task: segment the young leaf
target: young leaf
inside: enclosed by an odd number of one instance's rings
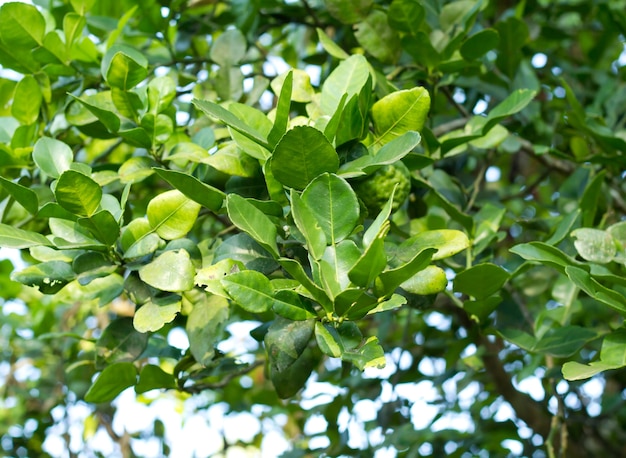
[[[136,330],[141,333],[152,332],[156,332],[166,324],[174,320],[176,316],[181,310],[181,301],[176,297],[169,297],[161,299],[149,301],[141,306],[135,313],[133,320],[133,324]]]
[[[195,270],[187,250],[180,250],[178,251],[166,251],[151,262],[145,265],[139,269],[139,276],[147,284],[163,291],[178,292],[187,291],[192,289],[194,285],[194,280]]]
[[[362,255],[352,267],[348,275],[351,281],[357,285],[363,287],[369,287],[377,276],[383,271],[387,264],[387,259],[384,247],[384,238],[390,226],[386,224],[375,239],[371,242]]]
[[[318,39],[320,43],[326,52],[332,56],[338,59],[345,60],[351,56],[347,53],[339,46],[325,33],[323,29],[317,28]]]
[[[329,244],[336,244],[350,235],[357,225],[359,216],[359,206],[357,197],[348,183],[337,175],[325,173],[314,179],[302,193],[302,199],[320,223]]]
[[[101,71],[109,86],[121,89],[126,91],[131,89],[146,78],[147,72],[148,61],[144,55],[138,50],[129,46],[116,44],[110,47],[105,54],[102,61]]]
[[[277,232],[276,227],[267,216],[244,198],[236,194],[228,195],[226,203],[229,217],[234,224],[240,229],[248,234],[266,249],[275,257],[279,257],[279,252],[276,240],[277,238]]]
[[[39,85],[36,79],[31,75],[25,75],[16,85],[11,108],[11,113],[14,118],[18,120],[21,124],[26,125],[34,124],[39,117],[39,112],[43,100],[43,96]]]
[[[307,186],[313,179],[326,172],[335,173],[339,167],[339,158],[335,150],[323,133],[313,127],[299,126],[288,131],[280,140],[274,150],[271,163],[272,174],[283,185],[300,190]]]
[[[421,232],[409,238],[398,247],[398,257],[400,260],[407,261],[415,254],[427,248],[436,248],[437,252],[432,257],[433,261],[449,257],[462,251],[470,246],[469,239],[465,233],[457,230],[444,229]]]
[[[149,202],[147,209],[147,215],[150,225],[160,237],[166,240],[171,240],[184,237],[190,231],[194,224],[198,215],[201,206],[188,198],[178,190],[171,190],[158,195]]]
[[[0,39],[5,43],[9,44],[14,47],[21,48],[30,49],[42,44],[44,36],[46,25],[44,18],[35,6],[29,4],[14,2],[6,2],[0,8]]]
[[[92,403],[100,403],[109,402],[116,398],[121,392],[130,387],[136,385],[137,381],[137,371],[134,365],[129,362],[119,362],[106,367],[100,374],[96,380],[91,386],[85,395],[85,401]]]
[[[426,268],[432,259],[432,255],[437,251],[433,248],[426,248],[418,253],[408,262],[396,268],[382,272],[376,280],[375,285],[375,291],[378,297],[385,297],[391,295],[398,286],[420,271]]]
[[[345,96],[347,101],[353,96],[359,94],[361,90],[367,82],[369,78],[370,72],[369,64],[364,56],[357,54],[351,56],[342,62],[329,76],[323,84],[321,96],[321,107],[322,113],[331,116],[334,114],[338,107],[341,99]]]

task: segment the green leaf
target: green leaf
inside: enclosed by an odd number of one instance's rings
[[[342,62],[328,77],[325,81],[322,87],[321,98],[321,107],[322,113],[332,116],[339,106],[341,99],[345,96],[347,101],[353,96],[359,94],[370,78],[370,71],[369,64],[363,55],[353,55]]]
[[[614,260],[617,262],[626,263],[626,221],[622,221],[614,224],[608,227],[607,231],[611,236],[616,246],[617,251]]]
[[[130,387],[136,385],[137,381],[137,371],[134,365],[129,362],[116,363],[106,367],[100,374],[96,380],[91,386],[85,395],[85,401],[91,403],[100,403],[109,402],[115,399],[121,392]]]
[[[359,206],[357,197],[351,187],[344,179],[333,174],[325,173],[314,179],[302,193],[302,200],[320,223],[328,242],[334,245],[349,236],[357,225],[359,217]]]
[[[574,244],[580,256],[587,261],[603,264],[611,262],[617,253],[617,247],[610,233],[602,230],[587,228],[580,228],[571,232],[571,236],[575,239]]]
[[[369,245],[361,256],[352,267],[348,274],[351,281],[357,285],[363,287],[369,287],[378,275],[383,271],[387,264],[387,259],[384,247],[384,238],[390,226],[386,224],[379,233],[379,234]]]
[[[93,180],[82,173],[72,170],[67,170],[60,175],[55,188],[55,196],[59,204],[68,211],[76,215],[90,217],[96,212],[100,204],[102,197],[102,188]]]
[[[316,313],[309,303],[305,302],[296,292],[287,290],[277,291],[274,297],[273,310],[279,315],[290,320],[297,321],[307,320],[316,317]]]
[[[425,16],[425,12],[424,7],[420,4],[418,0],[393,0],[390,6],[387,14],[389,23],[392,27],[400,31],[414,33],[418,31]]]
[[[21,124],[26,125],[34,124],[39,119],[39,113],[43,100],[43,96],[39,85],[36,79],[31,75],[25,75],[16,85],[11,108],[11,113],[14,118],[18,120]]]
[[[339,158],[335,150],[323,133],[313,127],[299,126],[288,131],[280,140],[274,150],[271,163],[271,168],[273,176],[284,185],[299,190],[304,189],[313,179],[326,172],[335,173],[339,167]]]
[[[62,249],[72,248],[90,248],[97,249],[106,247],[102,243],[93,237],[90,231],[81,226],[76,222],[69,220],[65,220],[52,217],[49,220],[49,226],[53,236],[51,239],[55,246]]]
[[[270,360],[270,368],[278,372],[283,372],[296,362],[305,350],[313,334],[315,320],[297,321],[293,321],[278,316],[270,326],[264,340],[266,350]]]
[[[36,214],[39,207],[39,200],[37,194],[31,189],[18,183],[9,180],[1,176],[0,177],[0,187],[4,189],[18,203],[31,214]]]
[[[148,113],[141,118],[141,126],[147,133],[151,140],[152,145],[155,146],[165,143],[172,135],[174,131],[174,124],[171,118],[164,114],[157,114],[156,116],[151,113]]]
[[[221,281],[223,287],[235,302],[245,310],[254,313],[260,313],[265,312],[271,309],[274,303],[274,291],[268,278],[262,273],[251,270],[247,270],[226,276]]]
[[[373,0],[354,0],[350,1],[340,0],[325,0],[325,4],[330,14],[344,24],[353,24],[366,18],[373,5]]]
[[[140,394],[156,389],[174,389],[177,387],[175,379],[173,375],[166,372],[158,366],[152,364],[148,364],[143,366],[139,375],[139,380],[135,388],[136,393]]]
[[[87,218],[82,218],[78,219],[77,223],[89,230],[94,237],[106,245],[111,246],[115,244],[120,234],[120,226],[112,214],[106,210],[102,210]]]
[[[6,248],[23,249],[38,246],[53,246],[53,243],[48,238],[37,232],[28,231],[4,224],[0,223],[0,246]]]
[[[626,314],[626,298],[621,294],[602,285],[597,281],[591,277],[589,273],[581,268],[568,265],[565,269],[565,273],[573,283],[591,297],[596,300],[606,305],[623,314]]]
[[[77,103],[81,105],[98,120],[102,123],[103,126],[111,132],[117,132],[120,128],[121,122],[119,116],[114,112],[115,108],[110,90],[90,95],[84,95],[79,98],[69,94]],[[69,105],[67,117],[72,124],[80,126],[89,124],[95,120],[82,113],[71,105]]]
[[[32,5],[15,2],[9,2],[3,4],[0,8],[0,39],[6,44],[16,48],[21,48],[30,49],[42,44],[46,26],[44,18],[38,10]]]
[[[494,264],[488,263],[483,263],[471,267],[457,274],[454,280],[454,290],[460,292],[478,299],[484,299],[498,292],[510,277],[510,274],[502,268]]]
[[[311,79],[309,74],[304,70],[294,68],[287,71],[278,76],[271,81],[271,87],[275,94],[279,94],[286,81],[287,77],[291,74],[293,78],[291,97],[291,101],[302,103],[312,102],[315,92],[311,84]]]
[[[139,275],[142,280],[151,286],[163,291],[178,292],[187,291],[192,289],[194,285],[195,270],[187,250],[180,250],[178,251],[166,251],[151,262],[143,266],[139,270]]]
[[[400,260],[405,261],[409,260],[413,255],[427,248],[434,248],[438,250],[432,257],[433,260],[443,259],[454,255],[468,248],[470,244],[468,237],[464,232],[458,230],[442,229],[421,232],[411,237],[398,246],[397,255]]]
[[[147,77],[147,70],[148,62],[145,56],[137,49],[124,45],[113,45],[108,49],[103,58],[101,67],[102,73],[106,80],[109,86],[121,89],[126,91],[133,88]]]
[[[533,348],[534,352],[544,353],[559,358],[565,358],[571,356],[575,353],[584,345],[588,342],[598,337],[597,332],[589,329],[578,326],[565,326],[548,332],[539,339]]]
[[[65,39],[66,48],[70,49],[74,42],[76,41],[77,37],[80,37],[84,28],[86,24],[86,19],[83,15],[74,13],[67,13],[63,18],[63,28]]]
[[[274,124],[268,135],[268,142],[271,147],[275,147],[286,133],[288,128],[293,86],[293,73],[291,70],[284,79],[276,107]]]
[[[386,165],[391,165],[397,162],[409,154],[421,141],[421,137],[419,133],[410,131],[384,145],[374,154],[368,154],[346,163],[340,167],[339,172],[342,177],[349,178],[359,177],[373,173],[378,169]]]
[[[600,353],[600,361],[594,361],[587,365],[571,361],[564,364],[562,370],[564,378],[568,380],[580,380],[589,378],[598,373],[608,370],[620,368],[626,366],[626,332],[623,328],[615,331],[606,336],[603,341]]]
[[[102,367],[106,364],[134,361],[142,355],[148,344],[149,335],[137,332],[133,326],[132,319],[124,317],[112,320],[104,330],[96,343],[96,367]]]
[[[229,218],[237,227],[248,234],[275,257],[279,256],[278,246],[276,241],[277,237],[277,232],[276,227],[267,216],[244,198],[236,194],[229,194],[226,202]]]
[[[333,309],[332,303],[329,297],[323,289],[318,286],[308,277],[300,263],[296,260],[285,258],[280,258],[278,262],[295,280],[299,281],[302,285],[311,295],[324,309],[327,313],[331,313]]]
[[[266,138],[273,127],[272,123],[263,112],[250,106],[236,103],[231,103],[228,108],[234,114],[240,119],[246,119],[246,125],[262,138]],[[257,159],[262,163],[266,161],[271,155],[267,148],[231,127],[228,128],[231,136],[239,148],[244,152],[250,156]]]
[[[225,31],[216,38],[210,50],[210,58],[216,63],[221,66],[233,66],[239,64],[244,57],[246,52],[247,45],[245,37],[240,30],[232,28]]]
[[[437,266],[430,265],[423,270],[418,272],[400,285],[402,289],[412,294],[423,295],[427,295],[436,294],[445,291],[448,281],[445,271]]]
[[[399,58],[401,53],[400,38],[396,30],[391,27],[387,19],[387,14],[379,10],[373,10],[364,20],[356,24],[354,35],[361,46],[370,54],[380,61],[386,63],[395,63]]]
[[[268,150],[272,150],[265,137],[254,129],[249,126],[238,117],[229,111],[218,105],[212,102],[194,99],[193,104],[208,116],[218,119],[236,131]]]
[[[383,312],[396,309],[407,303],[407,299],[402,295],[394,293],[389,299],[377,302],[375,307],[368,310],[367,315],[371,315],[377,313]],[[349,316],[351,319],[354,313],[351,309]]]
[[[524,109],[536,96],[536,91],[528,89],[519,89],[513,92],[489,112],[482,130],[482,135],[485,135],[488,131],[502,120]]]
[[[330,297],[335,297],[349,287],[350,281],[348,274],[359,258],[361,254],[355,243],[351,240],[342,240],[341,242],[327,247],[323,256],[316,264],[319,280]],[[316,274],[314,271],[314,279]]]
[[[307,244],[307,248],[313,259],[319,260],[323,255],[327,245],[327,240],[320,224],[313,213],[303,201],[297,193],[292,188],[290,197],[291,205],[291,210],[294,221],[296,225],[305,238]]]
[[[509,250],[528,261],[538,262],[555,268],[565,274],[565,268],[569,266],[575,266],[584,269],[590,269],[586,265],[575,260],[567,255],[557,248],[541,242],[531,242],[517,245]]]
[[[198,215],[200,208],[199,204],[191,200],[178,190],[171,190],[158,195],[149,202],[147,209],[147,215],[150,225],[160,237],[166,240],[171,240],[184,237],[190,231],[194,224]]]
[[[116,87],[111,87],[111,99],[115,107],[116,107],[120,114],[134,122],[137,122],[139,113],[144,107],[142,101],[137,93],[121,89]],[[151,116],[155,115],[149,114]]]
[[[229,315],[229,304],[226,298],[220,296],[208,295],[201,300],[195,302],[192,310],[187,319],[186,330],[189,338],[190,346],[190,350],[196,361],[206,366],[211,362],[215,354],[215,346],[221,341],[223,334]]]
[[[224,297],[228,297],[221,284],[221,279],[230,274],[245,270],[245,267],[241,261],[226,258],[216,262],[216,263],[198,270],[195,277],[195,285],[204,286],[206,291],[214,295],[218,295]]]
[[[489,51],[497,47],[499,43],[500,39],[499,33],[494,29],[487,28],[480,31],[467,38],[460,47],[460,52],[463,58],[467,60],[475,60],[480,58],[486,54]]]
[[[182,304],[178,296],[172,296],[150,300],[137,309],[134,316],[133,321],[134,328],[140,333],[155,332],[162,328],[165,324],[169,323],[175,319],[176,315],[180,312]],[[146,283],[150,283],[143,279]]]
[[[33,159],[36,165],[46,174],[54,178],[59,178],[61,174],[69,169],[73,159],[73,153],[69,146],[62,142],[48,137],[42,137],[35,143],[33,153]]]
[[[53,294],[59,291],[68,283],[75,278],[75,274],[69,264],[59,261],[50,261],[30,266],[18,272],[13,272],[10,279],[29,286],[37,287],[44,294]]]
[[[152,169],[162,178],[188,198],[215,212],[217,212],[222,206],[225,196],[224,192],[205,183],[204,183],[188,173],[159,168]]]
[[[387,270],[380,274],[375,283],[375,291],[378,297],[385,297],[391,295],[395,290],[399,286],[418,272],[426,268],[430,262],[434,253],[437,251],[433,248],[427,248],[417,253],[410,261],[396,268]]]
[[[120,239],[120,244],[123,251],[125,259],[130,259],[142,257],[155,252],[159,246],[161,239],[153,230],[146,218],[139,218],[130,222],[122,232]]]

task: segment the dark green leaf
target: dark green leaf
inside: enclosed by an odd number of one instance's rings
[[[136,393],[140,394],[155,389],[176,389],[176,381],[173,375],[166,372],[158,366],[152,364],[148,364],[143,366],[139,375],[139,379],[135,389]]]
[[[229,217],[236,226],[248,234],[272,254],[278,258],[279,253],[276,241],[277,231],[275,226],[267,216],[244,198],[236,194],[230,194],[227,199],[227,208]]]
[[[113,400],[123,391],[127,388],[136,385],[137,381],[137,371],[134,365],[129,362],[119,362],[106,367],[100,374],[96,380],[91,386],[85,395],[85,401],[92,403],[100,403],[109,402]]]
[[[190,350],[195,359],[201,364],[208,365],[215,355],[215,347],[223,337],[224,330],[229,314],[229,306],[228,302],[225,298],[214,295],[207,295],[195,303],[192,310],[187,319],[186,330],[189,337],[190,346]]]
[[[457,274],[454,280],[454,290],[460,292],[478,299],[484,299],[499,291],[509,278],[510,274],[500,267],[494,264],[488,263],[484,263],[476,265]]]
[[[177,189],[187,197],[215,212],[221,208],[225,195],[222,191],[202,182],[193,176],[186,173],[173,170],[169,170],[160,168],[153,168],[157,174],[171,185]]]

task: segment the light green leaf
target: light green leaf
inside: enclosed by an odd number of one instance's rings
[[[146,78],[148,62],[146,57],[138,50],[129,46],[116,44],[110,47],[105,54],[102,61],[101,70],[109,86],[125,90],[131,89]]]
[[[271,87],[275,94],[278,94],[281,90],[288,75],[291,74],[293,78],[291,97],[292,102],[307,103],[312,101],[315,92],[311,84],[310,75],[304,70],[294,68],[278,76],[271,81]]]
[[[228,29],[218,36],[215,40],[210,51],[210,58],[216,63],[221,66],[231,66],[239,64],[244,57],[246,52],[247,45],[245,37],[239,29]]]
[[[424,7],[420,4],[419,0],[393,0],[390,6],[387,14],[389,24],[394,28],[401,31],[414,33],[418,31],[425,16]]]
[[[381,345],[380,345],[377,337],[372,336],[367,339],[364,345],[354,350],[345,350],[342,355],[342,360],[349,362],[355,365],[358,369],[362,371],[370,367],[377,368],[381,368],[385,367],[386,363],[384,351]]]
[[[375,103],[372,108],[372,117],[374,124],[375,133],[377,137],[376,142],[378,144],[383,145],[400,136],[410,131],[419,131],[423,128],[430,106],[430,96],[427,90],[421,86],[408,90],[396,91],[384,97]]]
[[[151,226],[162,239],[171,240],[184,237],[190,231],[194,224],[201,208],[199,204],[193,201],[188,198],[178,190],[172,190],[155,196],[149,203],[147,209],[147,214],[148,220]]]
[[[626,298],[621,294],[602,285],[597,281],[591,277],[589,273],[581,268],[568,265],[565,269],[565,273],[573,283],[591,297],[596,300],[607,305],[622,314],[626,314]]]
[[[344,24],[354,24],[366,18],[373,5],[373,0],[353,0],[349,1],[343,0],[325,0],[325,4],[330,14]]]
[[[244,198],[236,194],[229,194],[226,203],[229,217],[236,226],[248,234],[272,254],[276,257],[280,256],[276,240],[277,236],[276,227],[268,217],[251,203]]]
[[[121,392],[130,387],[136,385],[137,381],[137,371],[134,365],[130,362],[115,363],[105,368],[100,374],[96,380],[91,386],[85,395],[85,401],[91,403],[100,403],[109,402],[115,399]]]
[[[60,175],[55,188],[55,196],[59,204],[68,211],[76,215],[90,217],[96,212],[100,204],[102,197],[102,188],[93,180],[89,177],[79,172],[72,170],[66,170]]]
[[[260,313],[265,312],[271,309],[274,303],[274,291],[268,278],[259,272],[251,270],[247,270],[226,276],[221,281],[223,287],[235,302],[245,310],[254,313]]]
[[[430,265],[423,270],[418,272],[413,276],[401,284],[400,287],[411,294],[426,295],[436,294],[445,291],[448,281],[445,271],[438,266]]]
[[[321,95],[321,109],[324,114],[332,116],[339,106],[341,99],[345,96],[347,100],[360,93],[370,77],[370,68],[368,63],[364,56],[360,55],[353,55],[342,62],[328,77],[323,85]]]
[[[287,131],[289,120],[293,86],[293,72],[289,71],[284,79],[279,95],[275,113],[274,125],[268,135],[268,142],[271,147],[275,147]]]
[[[397,32],[390,26],[385,12],[378,10],[374,10],[362,21],[358,22],[355,26],[354,36],[362,47],[369,53],[381,62],[388,63],[395,63],[400,56],[401,52],[400,38]]]
[[[315,335],[317,343],[321,351],[328,356],[338,358],[342,356],[344,349],[339,336],[335,328],[330,325],[321,323],[318,320],[315,324]]]
[[[281,266],[296,280],[300,282],[304,289],[310,293],[311,297],[317,301],[324,309],[328,313],[332,312],[333,306],[329,297],[323,289],[318,286],[308,277],[300,263],[296,260],[285,258],[280,258],[278,261]]]
[[[339,46],[325,33],[323,29],[319,28],[316,29],[318,36],[319,42],[327,53],[336,58],[342,60],[346,59],[351,56],[347,53]]]
[[[116,108],[112,99],[111,91],[104,91],[89,95],[84,95],[79,98],[69,94],[77,103],[81,105],[98,120],[111,132],[117,132],[120,128],[121,122],[119,117],[115,112]],[[80,112],[77,108],[73,108],[74,105],[69,105],[67,115],[68,121],[77,126],[87,125],[95,120]]]
[[[375,292],[378,297],[385,297],[391,295],[395,290],[399,286],[418,272],[426,268],[430,262],[436,250],[433,248],[426,248],[418,253],[409,261],[396,268],[387,270],[380,274],[375,283]]]
[[[219,261],[212,265],[203,268],[197,271],[194,281],[196,285],[204,286],[206,290],[214,295],[218,295],[224,297],[228,297],[221,284],[221,279],[230,274],[245,270],[245,267],[242,262],[228,258]]]
[[[398,246],[397,254],[398,258],[403,261],[407,261],[415,254],[427,248],[434,248],[438,250],[432,257],[433,260],[443,259],[454,255],[468,248],[470,244],[468,237],[464,232],[458,230],[442,229],[421,232],[411,237]]]
[[[384,238],[389,229],[388,222],[381,230],[376,238],[371,242],[362,255],[352,267],[348,275],[352,282],[362,287],[369,287],[377,276],[383,271],[387,264],[387,259],[384,247]]]
[[[454,290],[460,292],[478,299],[485,299],[489,296],[498,292],[510,277],[510,274],[502,268],[494,264],[488,263],[485,263],[476,265],[457,274],[454,280]]]
[[[142,305],[135,313],[133,320],[134,327],[139,333],[156,332],[166,324],[174,320],[177,314],[180,312],[182,304],[179,297],[167,297],[158,299],[154,299]]]
[[[218,119],[228,126],[255,142],[267,150],[271,149],[265,137],[242,121],[239,117],[222,107],[212,102],[194,99],[193,104],[208,116]]]
[[[81,35],[84,28],[86,24],[86,18],[82,15],[74,13],[69,13],[64,16],[63,21],[63,29],[65,38],[65,42],[67,49],[70,49],[75,40]]]
[[[589,365],[571,361],[564,364],[562,370],[563,376],[568,380],[580,380],[588,378],[598,373],[608,370],[620,368],[626,366],[626,330],[622,329],[618,329],[605,337],[603,341],[600,353],[600,360],[591,362]]]
[[[321,226],[316,217],[296,192],[292,188],[290,197],[291,205],[291,212],[297,227],[303,235],[307,244],[307,248],[313,259],[319,260],[323,255],[327,245],[327,241]]]
[[[123,230],[120,239],[120,244],[123,251],[125,259],[139,258],[155,252],[159,246],[161,239],[153,230],[146,218],[138,218],[131,221]]]
[[[35,143],[33,153],[33,159],[39,168],[48,175],[54,178],[59,178],[62,173],[69,169],[73,159],[73,153],[69,146],[62,142],[48,137],[42,137]]]
[[[486,121],[482,129],[482,134],[484,135],[493,127],[502,120],[524,109],[536,96],[536,91],[528,89],[518,89],[511,94],[499,104],[490,111],[486,119]]]
[[[588,266],[575,260],[567,255],[557,248],[541,242],[531,242],[517,245],[509,250],[528,261],[538,262],[552,267],[564,274],[566,266],[575,266],[579,268],[589,270]]]
[[[15,2],[9,2],[3,4],[0,8],[0,39],[5,43],[16,48],[21,48],[30,49],[42,44],[46,26],[44,18],[38,10],[32,5]]]
[[[226,298],[220,296],[208,295],[201,300],[195,302],[192,310],[187,319],[186,330],[189,338],[190,346],[190,351],[194,357],[200,364],[207,365],[211,362],[215,354],[215,346],[221,341],[223,334],[229,315],[229,304]]]
[[[39,85],[36,79],[31,75],[25,75],[16,85],[11,108],[11,113],[14,118],[18,120],[21,124],[26,125],[34,124],[39,119],[39,113],[43,100],[43,96]]]
[[[175,292],[190,291],[194,286],[194,282],[195,270],[187,250],[179,250],[177,251],[166,251],[151,262],[143,266],[139,270],[139,276],[147,284],[163,291]]]
[[[169,107],[176,96],[176,83],[172,77],[168,76],[161,76],[153,79],[149,82],[147,91],[149,111],[154,114],[158,114],[163,112]]]
[[[147,133],[150,138],[153,146],[161,145],[167,141],[172,135],[174,131],[174,124],[171,118],[164,114],[157,114],[156,116],[151,113],[148,113],[142,117],[140,125]]]
[[[107,246],[112,246],[117,240],[120,234],[120,227],[114,216],[108,210],[102,210],[87,218],[81,218],[77,220],[78,224],[89,230],[94,236],[96,238]]]
[[[117,87],[112,87],[110,93],[112,102],[119,112],[122,115],[134,122],[138,121],[139,112],[144,108],[143,103],[138,94],[132,91],[121,89]],[[150,116],[154,116],[151,113]]]
[[[328,242],[335,244],[349,236],[357,225],[359,217],[359,206],[357,197],[351,187],[344,179],[332,174],[325,173],[314,179],[302,193],[302,199],[320,223]]]
[[[361,254],[355,243],[351,240],[342,240],[342,241],[327,247],[321,259],[317,262],[319,277],[321,283],[330,297],[336,297],[350,285],[349,272],[359,258]]]
[[[339,167],[339,158],[335,150],[323,133],[312,127],[300,126],[292,129],[285,134],[277,144],[272,156],[271,167],[273,176],[284,185],[295,189],[302,190],[314,179],[325,172],[335,173]]]
[[[611,262],[617,253],[617,248],[612,236],[608,232],[601,230],[589,228],[580,228],[571,232],[571,236],[575,239],[574,244],[580,256],[587,261],[603,264]]]
[[[28,231],[4,224],[0,223],[0,246],[6,248],[22,249],[41,245],[46,246],[54,246],[48,238],[37,232]]]

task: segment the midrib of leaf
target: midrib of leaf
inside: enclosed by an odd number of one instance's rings
[[[384,137],[388,135],[400,122],[406,118],[413,108],[417,103],[423,96],[424,92],[420,92],[420,94],[413,102],[410,107],[406,110],[404,114],[396,120],[394,122],[385,132],[378,137],[374,143],[375,146],[380,143]]]
[[[21,29],[23,31],[27,34],[40,45],[42,45],[42,41],[36,38],[35,34],[30,33],[30,30],[23,26],[19,19],[14,16],[13,15],[13,20]]]

